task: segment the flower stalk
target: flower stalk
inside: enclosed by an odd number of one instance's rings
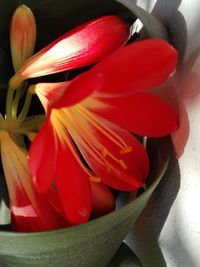
[[[32,98],[32,94],[28,91],[27,91],[25,100],[24,105],[16,121],[15,122],[15,127],[17,128],[23,123],[26,118],[28,114]]]

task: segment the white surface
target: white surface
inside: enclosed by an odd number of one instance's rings
[[[200,40],[200,0],[143,0],[133,1],[129,0],[129,2],[135,3],[151,11],[161,19],[166,25],[176,46],[180,49],[183,61],[179,70],[177,76],[171,85],[177,97],[177,106],[181,115],[180,129],[173,137],[179,158],[180,178],[177,163],[171,163],[171,169],[167,174],[164,180],[135,226],[132,233],[129,235],[128,242],[131,240],[136,253],[139,255],[145,266],[150,267],[160,267],[164,266],[173,267],[200,267],[200,60],[199,56]]]

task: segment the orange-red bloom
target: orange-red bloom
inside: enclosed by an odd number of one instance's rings
[[[58,192],[64,208],[66,216],[71,224],[76,224],[86,222],[96,202],[92,197],[94,188],[91,193],[91,182],[100,182],[116,189],[128,191],[138,190],[144,183],[149,171],[149,163],[147,154],[141,143],[132,135],[130,131],[143,136],[158,137],[166,135],[175,130],[177,126],[176,116],[169,106],[159,98],[148,93],[146,91],[164,81],[175,68],[177,61],[177,51],[165,41],[155,39],[138,42],[119,49],[115,52],[101,61],[88,71],[69,82],[55,85],[43,84],[36,85],[34,90],[45,105],[47,116],[46,120],[33,142],[30,149],[29,167],[35,185],[38,191],[45,192],[49,189],[53,182],[56,182]],[[87,164],[83,163],[79,153],[81,154]]]

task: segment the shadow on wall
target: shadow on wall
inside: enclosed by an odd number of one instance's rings
[[[171,41],[174,46],[179,52],[179,59],[180,63],[183,61],[186,47],[187,37],[187,28],[185,20],[183,16],[178,9],[182,1],[183,0],[175,0],[171,1],[161,0],[157,0],[155,5],[152,11],[152,14],[158,18],[165,26],[168,33]],[[176,25],[176,27],[173,26]]]
[[[200,58],[198,58],[200,51],[199,38],[197,35],[194,41],[198,39],[198,42],[192,47],[188,46],[188,35],[188,31],[192,37],[198,30],[200,19],[196,18],[192,29],[187,29],[187,25],[183,15],[178,9],[182,1],[178,0],[169,1],[163,0],[157,0],[152,11],[152,12],[166,27],[172,43],[179,52],[179,64],[177,69],[176,76],[159,88],[154,89],[154,93],[158,94],[168,100],[174,107],[180,115],[180,129],[173,135],[173,139],[176,150],[176,155],[180,156],[183,152],[189,136],[190,128],[190,122],[188,116],[188,110],[200,94]],[[168,170],[159,187],[158,187],[144,211],[138,219],[127,239],[127,242],[133,249],[143,262],[146,267],[166,267],[167,265],[159,246],[159,237],[180,187],[180,175],[178,163],[174,153],[173,153]],[[176,235],[174,237],[176,241],[173,248],[173,243],[171,243],[168,252],[174,259],[175,266],[196,266],[190,252],[180,236]],[[176,233],[176,229],[171,230]]]
[[[198,57],[200,53],[199,36],[197,33],[199,32],[198,27],[199,29],[200,18],[196,16],[193,20],[193,24],[188,21],[189,30],[190,34],[190,38],[194,38],[195,45],[191,45],[191,40],[188,40],[188,31],[186,23],[184,17],[178,9],[182,1],[180,0],[167,1],[163,0],[158,0],[155,5],[151,13],[156,16],[165,26],[167,30],[173,45],[174,45],[179,52],[179,63],[176,74],[175,78],[169,87],[164,89],[163,92],[161,89],[161,94],[171,97],[172,100],[176,100],[172,104],[175,108],[179,114],[180,120],[179,130],[173,135],[173,140],[178,157],[180,157],[184,151],[189,135],[190,128],[188,116],[187,111],[191,104],[192,105],[194,101],[200,93],[200,65],[198,65],[200,61]],[[187,14],[187,9],[184,13]]]
[[[173,261],[174,266],[180,267],[184,266],[195,267],[199,266],[199,262],[198,262],[191,256],[191,252],[189,247],[188,249],[188,243],[183,241],[183,237],[180,235],[179,230],[176,226],[175,226],[173,230],[175,242],[173,244],[173,242],[165,248],[165,249],[170,257]],[[177,245],[178,243],[178,247]]]
[[[185,55],[188,35],[186,22],[184,17],[178,9],[182,1],[182,0],[167,1],[163,0],[157,0],[151,13],[154,15],[164,24],[169,35],[172,45],[178,50],[179,54],[179,64],[177,68],[176,76],[169,82],[163,86],[160,91],[157,91],[159,95],[169,99],[167,99],[174,108],[179,116],[179,129],[173,135],[173,140],[177,156],[177,158],[181,156],[187,143],[189,137],[189,133],[190,129],[188,116],[185,105],[184,99],[182,95],[183,91],[182,89],[186,81],[189,77],[188,73],[191,71],[194,64],[196,55],[197,55],[198,51],[194,51],[194,53],[185,61]]]
[[[152,196],[150,200],[142,213],[134,225],[132,230],[129,234],[126,240],[127,244],[133,249],[136,254],[144,264],[145,267],[152,267],[152,262],[154,266],[165,267],[167,266],[158,243],[159,237],[163,227],[167,218],[172,205],[176,197],[179,190],[180,184],[180,175],[178,162],[175,156],[173,149],[171,148],[170,160],[168,168],[160,184]]]
[[[173,136],[177,157],[181,156],[187,143],[190,129],[188,116],[187,111],[185,107],[184,100],[182,96],[182,88],[185,82],[189,76],[188,74],[191,70],[194,64],[196,55],[199,51],[194,51],[186,61],[185,56],[185,51],[186,53],[188,35],[186,22],[184,17],[178,9],[182,1],[178,0],[171,1],[161,0],[136,1],[126,0],[131,4],[142,4],[146,9],[150,9],[150,11],[153,6],[152,13],[155,17],[162,22],[166,29],[168,33],[170,41],[174,47],[178,50],[179,54],[179,63],[177,69],[176,75],[160,86],[152,89],[152,93],[157,95],[166,100],[174,109],[177,113],[179,118],[179,129]]]
[[[175,153],[172,148],[172,153],[171,155],[168,169],[159,186],[156,190],[149,202],[126,239],[126,241],[139,257],[144,264],[145,267],[150,267],[154,266],[165,267],[167,266],[161,250],[158,244],[159,242],[159,237],[161,232],[180,187],[180,174],[178,162]],[[160,96],[166,98],[178,111],[176,99],[177,89],[177,85],[179,82],[179,75],[183,70],[182,62],[184,61],[187,41],[187,26],[184,17],[178,10],[179,7],[182,1],[178,0],[169,1],[163,0],[157,0],[151,13],[160,20],[164,24],[169,35],[169,37],[173,45],[179,51],[179,65],[177,69],[177,76],[173,78],[165,84],[156,90]],[[176,138],[178,139],[182,134],[181,143],[177,149],[179,149],[178,154],[180,155],[183,151],[189,135],[189,122],[186,110],[185,111],[184,104],[181,109],[182,114],[180,122],[181,130]],[[189,62],[192,68],[193,62]],[[133,1],[128,1],[131,3],[136,3]]]

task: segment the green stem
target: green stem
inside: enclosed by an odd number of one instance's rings
[[[17,93],[16,91],[15,97],[12,104],[12,115],[15,120],[17,118],[17,114],[19,103],[21,98],[25,92],[26,88],[26,84],[24,84],[20,86],[17,90]]]
[[[6,120],[7,120],[11,121],[12,119],[12,103],[15,90],[13,90],[13,89],[9,87],[7,91],[6,104]]]
[[[32,98],[32,94],[27,91],[25,102],[21,112],[15,123],[15,127],[19,127],[23,122],[27,116],[30,106]]]

